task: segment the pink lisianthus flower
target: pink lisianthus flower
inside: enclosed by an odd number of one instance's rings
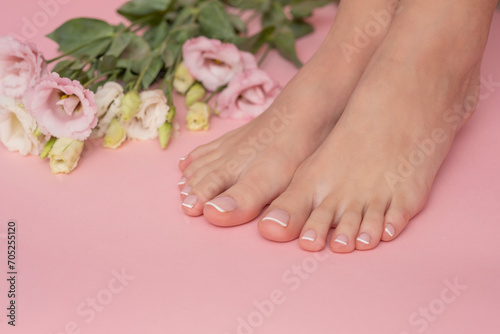
[[[246,70],[257,68],[257,63],[254,56],[250,53],[240,51],[235,45],[200,36],[196,38],[189,40],[183,45],[183,53],[184,65],[195,78],[202,83],[205,88],[211,91],[214,91],[230,82],[235,75]]]
[[[53,136],[59,138],[68,138],[82,141],[88,138],[91,133],[92,128],[96,126],[98,120],[96,104],[94,98],[94,93],[86,89],[77,81],[73,81],[67,78],[62,78],[56,73],[50,73],[42,78],[37,85],[26,93],[25,102],[26,106],[36,120],[40,131],[44,134]]]
[[[219,95],[217,103],[221,118],[246,119],[250,119],[259,115],[269,107],[280,92],[281,88],[278,83],[271,78],[265,71],[258,69],[253,69],[236,75],[225,90]]]
[[[28,88],[33,87],[42,75],[46,74],[46,65],[42,55],[39,53],[34,45],[30,43],[24,43],[10,36],[4,36],[0,38],[0,95],[15,98],[21,98]]]

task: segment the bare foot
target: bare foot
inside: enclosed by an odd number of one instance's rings
[[[330,239],[330,248],[335,252],[347,252],[372,249],[382,241],[390,241],[397,237],[411,219],[424,207],[435,176],[452,143],[457,131],[474,111],[479,97],[479,69],[496,1],[483,1],[472,6],[469,1],[402,1],[403,10],[393,21],[390,31],[371,61],[337,125],[316,152],[299,167],[286,191],[272,203],[259,223],[259,230],[264,237],[276,241],[289,241],[299,237],[300,246],[305,250],[316,251],[323,249],[332,226],[336,227]]]
[[[192,217],[204,214],[207,220],[214,224],[224,226],[238,225],[250,221],[260,214],[262,209],[286,189],[296,169],[319,145],[331,131],[345,107],[366,66],[389,27],[392,16],[388,9],[395,0],[378,0],[374,1],[350,0],[341,4],[333,26],[323,45],[311,60],[284,89],[271,108],[248,124],[206,145],[197,148],[178,164],[184,175],[179,184],[184,212]],[[358,48],[347,53],[341,46],[355,45],[360,29],[365,29],[368,23],[378,28]]]

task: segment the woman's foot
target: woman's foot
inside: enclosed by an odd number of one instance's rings
[[[402,1],[402,12],[394,20],[386,38],[373,57],[336,126],[317,151],[300,166],[286,191],[272,203],[259,223],[259,230],[264,237],[276,241],[288,241],[298,238],[301,248],[311,251],[324,249],[331,226],[336,226],[330,239],[330,248],[335,252],[373,249],[381,240],[390,241],[397,237],[409,222],[424,206],[435,176],[452,143],[456,133],[475,109],[479,96],[479,68],[489,29],[490,20],[495,6],[494,1],[484,1],[473,6],[468,1]]]
[[[378,0],[374,1],[350,0],[341,4],[334,24],[326,40],[310,62],[297,74],[276,100],[272,107],[256,119],[242,127],[225,135],[217,140],[196,149],[179,163],[183,176],[179,184],[184,213],[193,216],[204,214],[207,220],[216,225],[228,226],[246,223],[260,214],[262,209],[286,189],[296,169],[323,141],[336,123],[371,57],[384,37],[392,19],[391,9],[395,10],[394,0]],[[372,29],[378,26],[356,51],[345,46],[356,46],[360,29]]]

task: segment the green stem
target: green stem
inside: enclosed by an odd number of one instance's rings
[[[141,72],[139,77],[136,83],[133,88],[134,91],[137,91],[140,85],[143,78],[147,71],[148,71],[153,59],[153,57],[150,57],[150,58],[146,64],[144,68]]]
[[[59,56],[52,59],[46,61],[47,64],[49,64],[55,61],[59,60],[76,52],[82,49],[83,48],[88,46],[97,41],[109,38],[109,36],[105,36],[107,37],[102,37],[91,41],[87,43],[81,45],[69,51],[65,52]]]
[[[227,85],[220,87],[216,90],[211,93],[203,102],[208,104],[213,97],[217,94],[221,92],[226,88],[227,88]]]
[[[266,47],[266,48],[262,56],[258,62],[258,66],[260,67],[269,54],[272,49],[271,45],[268,44]]]
[[[93,78],[87,82],[82,86],[85,88],[87,88],[92,84],[98,80],[109,75],[109,74],[113,72],[107,72]]]

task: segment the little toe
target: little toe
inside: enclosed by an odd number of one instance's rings
[[[410,211],[400,204],[396,202],[391,204],[385,215],[383,228],[382,241],[390,241],[396,238],[404,229],[408,225],[409,220],[412,216]]]

